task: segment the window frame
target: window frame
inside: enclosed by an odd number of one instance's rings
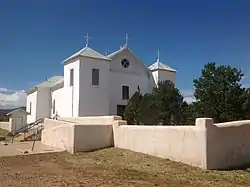
[[[130,87],[127,85],[122,85],[121,90],[121,96],[122,100],[129,100],[130,96]],[[124,97],[125,93],[124,95],[125,92],[122,91],[126,90],[123,88],[129,88],[127,89],[128,91],[127,97]]]
[[[91,77],[92,75],[91,85],[95,87],[98,87],[100,84],[100,70],[96,68],[92,68],[92,72]],[[98,77],[96,79],[94,75],[97,75]],[[96,73],[98,74],[94,74],[94,72]],[[98,82],[95,82],[96,81]]]
[[[53,114],[57,113],[55,111],[55,103],[56,105],[55,99],[53,99],[52,108],[52,114]]]
[[[70,71],[70,75],[69,86],[74,86],[74,68],[71,68]]]
[[[30,103],[29,110],[29,112],[31,116],[32,108],[32,102],[30,100],[30,102],[29,105]]]

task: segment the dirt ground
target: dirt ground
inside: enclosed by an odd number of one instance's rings
[[[56,148],[52,148],[41,144],[41,141],[37,141],[35,142],[33,151],[31,151],[33,145],[33,141],[18,142],[14,142],[13,145],[9,140],[8,145],[1,144],[3,143],[1,141],[0,146],[0,157],[5,156],[23,155],[24,155],[24,152],[24,151],[28,151],[25,154],[31,154],[46,153],[57,152],[61,152],[62,150]]]
[[[80,153],[73,155],[65,152],[23,156],[0,157],[0,186],[20,186],[24,187],[41,186],[47,187],[54,186],[173,186],[188,187],[219,186],[250,186],[250,174],[248,170],[226,171],[206,171],[179,163],[142,154],[115,148],[112,148],[88,153]]]

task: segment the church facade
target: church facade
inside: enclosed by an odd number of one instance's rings
[[[167,80],[171,80],[175,85],[176,81],[176,71],[168,66],[160,62],[159,57],[155,63],[148,67],[134,54],[130,48],[126,44],[116,51],[106,56],[87,46],[63,61],[64,65],[63,76],[54,76],[39,84],[27,90],[27,104],[26,109],[30,114],[27,118],[27,123],[31,123],[41,118],[53,118],[54,116],[69,117],[95,116],[112,115],[122,115],[122,114],[129,99],[139,88],[142,93],[146,93],[151,92],[152,88],[157,86],[158,81]]]

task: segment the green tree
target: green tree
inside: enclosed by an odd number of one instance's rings
[[[194,83],[195,89],[194,95],[197,101],[196,106],[197,112],[199,113],[199,117],[211,117],[217,122],[229,121],[234,120],[239,120],[244,118],[243,114],[245,113],[244,108],[244,103],[246,103],[246,92],[240,83],[241,78],[242,79],[243,75],[240,70],[227,66],[222,65],[218,66],[214,63],[207,63],[202,70],[201,76],[197,79],[194,79]]]
[[[159,121],[158,117],[159,111],[159,107],[157,106],[157,102],[156,98],[153,94],[149,93],[148,93],[144,95],[140,104],[140,107],[138,117],[138,122],[139,120],[141,124],[146,125],[158,125]]]
[[[166,125],[177,125],[183,122],[184,117],[182,108],[183,108],[185,104],[183,102],[183,97],[180,93],[180,92],[174,85],[171,81],[163,81],[158,83],[158,87],[153,88],[153,93],[152,93],[156,101],[157,110],[158,114],[158,122],[163,124]]]
[[[130,99],[126,107],[123,115],[125,120],[129,123],[127,124],[133,124],[137,125],[139,124],[138,117],[139,112],[140,108],[140,104],[143,97],[140,92],[141,91],[136,91]]]

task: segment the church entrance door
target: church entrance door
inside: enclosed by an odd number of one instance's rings
[[[117,105],[117,115],[122,117],[124,119],[123,113],[124,113],[126,105]]]

